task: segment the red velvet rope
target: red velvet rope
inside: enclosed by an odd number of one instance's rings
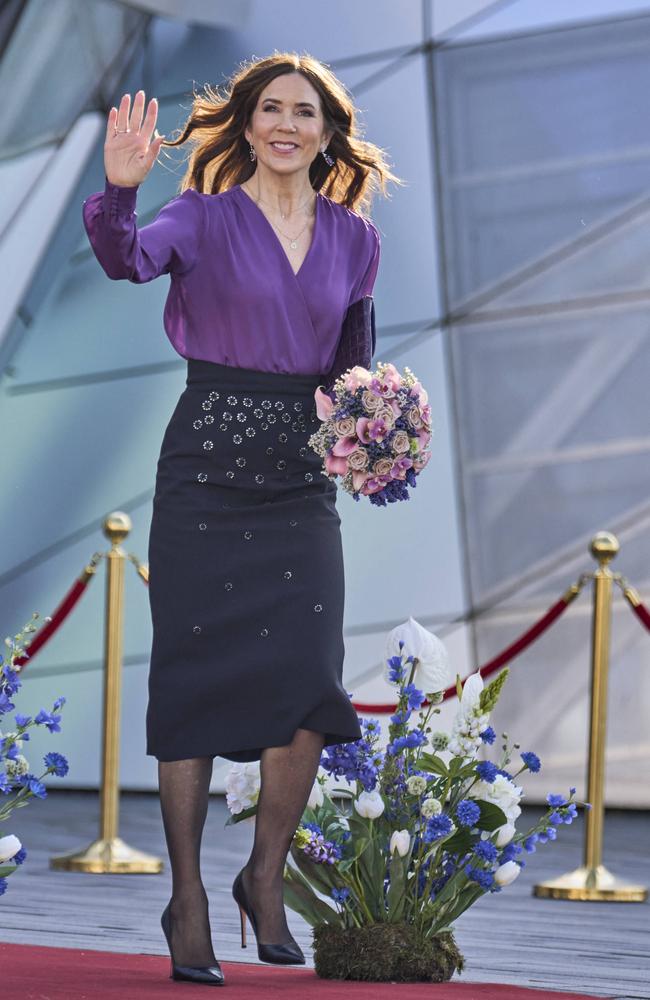
[[[650,613],[646,607],[641,603],[637,604],[631,604],[632,609],[636,615],[646,628],[650,631]]]
[[[47,623],[33,636],[27,651],[29,655],[18,657],[13,661],[14,666],[23,666],[31,661],[40,648],[45,644],[64,622],[81,597],[94,573],[86,570],[74,583]]]
[[[495,672],[507,662],[519,654],[548,628],[566,609],[576,595],[577,591],[570,590],[547,611],[544,616],[508,647],[478,670],[484,678]],[[374,704],[351,701],[356,711],[363,713],[393,714],[397,708],[397,704]],[[457,695],[456,684],[447,688],[443,695],[443,701]],[[425,700],[422,707],[429,706],[429,702]]]

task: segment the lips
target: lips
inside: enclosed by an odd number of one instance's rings
[[[283,143],[277,146],[276,142],[269,143],[273,148],[277,148],[281,151],[289,151],[289,149],[293,149],[298,148],[296,143]]]

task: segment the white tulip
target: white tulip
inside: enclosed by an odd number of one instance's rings
[[[375,819],[383,813],[385,806],[384,802],[379,791],[375,790],[370,792],[366,791],[361,792],[358,798],[354,800],[354,807],[361,817]]]
[[[496,838],[496,846],[501,848],[508,844],[512,839],[516,831],[515,825],[512,823],[506,823],[496,830],[497,837]]]
[[[408,853],[410,845],[410,835],[408,829],[402,829],[404,830],[395,831],[391,834],[389,853],[392,855],[396,849],[399,855],[403,857]]]
[[[322,806],[324,799],[323,790],[320,782],[317,778],[314,783],[307,802],[307,806],[312,809]]]
[[[445,689],[448,685],[450,673],[448,654],[445,646],[437,636],[423,627],[412,616],[411,615],[408,621],[394,628],[388,635],[385,650],[387,659],[401,655],[417,657],[418,661],[412,682],[426,694],[436,693]],[[398,646],[401,639],[404,643],[403,650]]]
[[[21,841],[14,835],[8,835],[0,838],[0,863],[4,863],[10,859],[21,850]]]
[[[506,886],[513,882],[516,877],[520,874],[521,868],[515,861],[508,861],[496,869],[494,876],[495,883],[500,886]]]

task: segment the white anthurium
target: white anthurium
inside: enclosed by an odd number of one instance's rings
[[[464,683],[459,708],[459,710],[466,719],[472,714],[478,714],[480,698],[481,693],[484,687],[484,682],[481,674],[477,671],[467,677]]]
[[[450,677],[449,657],[445,645],[436,635],[423,627],[410,615],[408,620],[395,628],[388,634],[385,650],[387,659],[399,655],[417,657],[418,661],[413,679],[414,685],[426,694],[436,693],[445,690],[449,683]],[[400,639],[405,644],[401,650],[399,645]]]
[[[324,797],[322,784],[317,778],[314,783],[307,802],[307,806],[312,809],[318,808],[323,805]]]
[[[507,845],[512,839],[516,831],[515,825],[512,823],[507,823],[496,829],[496,839],[495,843],[497,847],[501,848]]]
[[[0,863],[4,863],[8,861],[21,850],[21,841],[14,835],[8,835],[0,838]]]
[[[361,792],[357,799],[354,800],[354,807],[360,816],[372,819],[376,818],[384,812],[385,804],[379,791],[374,790],[372,791],[365,791]]]
[[[486,728],[489,718],[489,713],[480,713],[480,698],[484,685],[483,679],[479,672],[475,672],[467,677],[464,683],[458,708],[452,724],[448,749],[455,755],[471,757],[475,755],[480,747],[482,742],[479,734]]]
[[[237,814],[254,805],[258,800],[261,781],[259,762],[233,762],[225,781],[226,798],[228,807],[233,814]],[[249,818],[254,821],[253,817]]]
[[[520,874],[521,868],[515,861],[508,861],[496,869],[494,873],[494,880],[497,885],[502,886],[506,886],[513,882],[516,877]]]
[[[392,855],[395,850],[402,857],[407,856],[410,846],[410,833],[406,828],[398,831],[393,832],[390,839],[389,853]]]

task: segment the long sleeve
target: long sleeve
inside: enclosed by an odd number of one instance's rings
[[[364,220],[367,231],[364,248],[365,252],[364,257],[366,265],[360,276],[360,280],[355,284],[351,292],[349,303],[351,304],[367,295],[372,295],[380,261],[381,247],[381,241],[379,233],[375,225],[368,220]]]
[[[105,189],[90,195],[83,203],[82,210],[84,226],[94,254],[110,279],[126,279],[135,283],[145,283],[165,273],[183,274],[191,270],[198,258],[201,244],[207,227],[207,208],[204,197],[193,189],[188,189],[161,207],[152,222],[140,228],[137,227],[136,201],[138,186],[128,187],[113,184],[105,177]]]

